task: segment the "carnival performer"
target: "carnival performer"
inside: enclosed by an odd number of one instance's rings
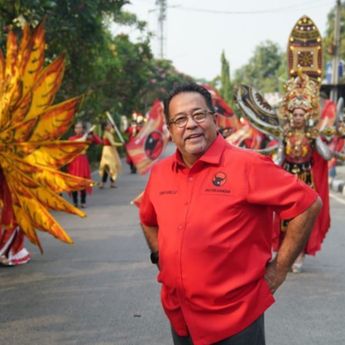
[[[337,105],[334,101],[328,99],[328,95],[321,91],[320,95],[321,121],[320,128],[325,128],[334,126],[334,121],[340,122],[344,122],[340,120],[344,115],[344,102],[343,98],[338,99]],[[344,148],[344,138],[340,136],[327,136],[325,139],[328,145],[333,151],[338,152],[342,152]],[[338,161],[338,157],[334,157],[328,162],[329,178],[332,179],[336,176],[336,166]],[[343,123],[340,124],[343,125]]]
[[[110,181],[110,188],[116,188],[116,182],[118,175],[122,169],[121,163],[119,155],[117,151],[117,147],[121,147],[123,144],[115,141],[114,136],[114,130],[113,126],[109,121],[104,125],[103,142],[103,146],[101,159],[99,169],[99,174],[101,178],[101,183],[99,184],[99,188],[102,189],[107,181],[109,175]]]
[[[69,174],[84,178],[91,179],[91,170],[89,162],[86,152],[86,150],[72,160],[69,164],[67,168]],[[85,134],[85,125],[81,122],[77,122],[74,127],[75,136],[68,137],[70,141],[86,141],[90,144],[102,144],[102,140],[96,135],[92,131]],[[81,209],[86,207],[86,195],[92,193],[92,186],[90,185],[85,189],[78,191],[73,191],[71,192],[74,205],[77,208],[80,204]]]
[[[319,82],[311,78],[306,74],[301,73],[299,76],[290,78],[286,85],[286,92],[277,113],[273,109],[256,90],[244,85],[240,86],[236,97],[238,104],[244,115],[252,124],[257,129],[268,135],[273,137],[277,144],[266,148],[263,153],[276,152],[274,161],[317,191],[322,199],[323,206],[304,249],[291,267],[292,272],[301,273],[305,255],[315,255],[321,248],[322,243],[330,226],[328,175],[328,161],[334,157],[344,159],[344,155],[336,151],[324,141],[323,137],[343,138],[345,133],[344,122],[339,117],[335,127],[320,129]],[[275,219],[275,229],[273,237],[273,250],[278,251],[285,234],[285,230],[288,222],[281,222],[278,215]]]
[[[125,133],[127,135],[126,146],[126,161],[130,168],[130,170],[132,174],[136,174],[137,173],[137,169],[130,155],[128,154],[127,145],[139,132],[143,126],[144,122],[144,118],[141,114],[133,113],[132,118],[131,124],[129,126],[126,130]]]
[[[287,84],[287,91],[279,109],[280,117],[286,122],[283,126],[283,142],[284,148],[281,155],[278,159],[283,168],[296,176],[318,192],[323,202],[323,206],[304,249],[300,254],[292,266],[292,271],[296,273],[301,272],[305,255],[315,255],[321,248],[322,243],[330,226],[329,194],[328,183],[328,162],[333,156],[328,148],[321,138],[318,130],[316,127],[317,122],[320,117],[319,96],[319,85],[305,74],[298,77],[290,79]],[[276,252],[279,248],[285,233],[287,222],[280,222],[278,216],[275,224],[279,221],[281,224],[276,226],[273,244]]]
[[[291,268],[293,272],[301,272],[305,255],[315,255],[321,248],[322,243],[330,226],[330,219],[328,185],[328,172],[327,161],[334,157],[345,159],[344,154],[336,151],[327,143],[333,138],[344,137],[345,132],[343,115],[338,111],[336,120],[332,121],[320,115],[320,87],[322,79],[322,39],[320,33],[315,24],[309,17],[303,16],[296,23],[292,30],[288,40],[287,54],[289,79],[285,85],[286,90],[278,111],[268,103],[261,94],[252,87],[247,85],[240,85],[237,90],[236,99],[239,107],[246,118],[255,128],[269,137],[275,144],[259,151],[266,154],[274,153],[275,162],[280,165],[287,171],[295,175],[318,192],[323,202],[323,206],[305,246]],[[284,238],[286,238],[286,227],[289,221],[281,221],[278,214],[275,219],[276,226],[273,237],[273,250],[278,251]]]
[[[24,234],[16,222],[13,222],[14,217],[13,212],[11,196],[1,168],[0,169],[0,216],[2,225],[0,228],[0,264],[8,266],[12,266],[26,263],[31,260],[31,255],[24,246]]]

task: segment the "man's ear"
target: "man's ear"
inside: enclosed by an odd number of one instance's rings
[[[217,119],[218,113],[215,112],[213,116],[213,120],[216,125],[217,125]]]
[[[175,142],[173,138],[171,127],[172,126],[168,126],[168,129],[170,136],[172,142],[175,143]]]

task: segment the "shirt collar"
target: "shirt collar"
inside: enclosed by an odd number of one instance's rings
[[[227,143],[223,137],[222,137],[219,133],[214,141],[208,149],[197,161],[201,161],[210,164],[219,165],[220,163],[223,152]],[[174,158],[174,164],[176,168],[181,167],[186,167],[184,162],[183,161],[182,156],[179,150],[177,148],[176,151]]]

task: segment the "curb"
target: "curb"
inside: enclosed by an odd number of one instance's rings
[[[333,178],[329,180],[329,186],[331,190],[335,192],[340,193],[345,196],[345,181],[340,179],[334,178]]]

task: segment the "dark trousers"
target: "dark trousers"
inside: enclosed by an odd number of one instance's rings
[[[254,322],[249,326],[239,333],[236,334],[219,342],[212,344],[215,345],[265,345],[264,317],[264,315],[262,315]],[[174,345],[194,345],[190,337],[182,337],[176,334],[176,333],[172,328],[172,333]]]
[[[105,183],[106,183],[109,175],[108,176],[108,171],[106,170],[105,169],[102,177],[102,182]],[[113,178],[111,177],[110,176],[110,181],[113,182],[114,182]]]
[[[130,162],[129,165],[130,165],[130,169],[132,174],[136,174],[137,170],[136,167],[133,162]]]
[[[85,204],[86,202],[86,190],[81,190],[80,193],[80,198],[81,204]],[[78,205],[78,191],[73,191],[72,194],[73,203],[76,205]]]

